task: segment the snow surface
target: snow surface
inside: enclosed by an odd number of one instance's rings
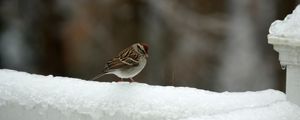
[[[117,82],[109,83],[103,82],[87,81],[73,78],[46,76],[32,74],[3,69],[0,72],[0,120],[300,120],[300,108],[297,106],[287,101],[284,93],[274,90],[268,90],[253,92],[226,92],[220,93],[187,87],[155,86],[139,83]]]
[[[288,38],[295,40],[299,40],[300,42],[300,21],[300,5],[298,5],[295,9],[292,14],[287,15],[284,20],[277,20],[272,23],[270,27],[269,32],[271,36],[279,37]]]

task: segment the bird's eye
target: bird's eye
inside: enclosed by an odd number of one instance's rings
[[[144,54],[146,54],[142,48],[138,45],[137,48],[138,46],[138,50]]]

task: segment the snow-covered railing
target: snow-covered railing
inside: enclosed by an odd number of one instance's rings
[[[288,100],[299,105],[300,107],[300,5],[298,5],[298,7],[294,10],[292,14],[288,15],[283,21],[277,20],[273,22],[269,30],[268,41],[271,44],[273,44],[275,50],[279,53],[279,57],[280,63],[282,67],[287,69],[286,80],[286,92]]]
[[[227,92],[219,93],[187,87],[155,86],[140,83],[116,82],[111,83],[88,81],[73,78],[46,76],[38,75],[21,72],[0,69],[0,120],[299,120],[300,116],[300,107],[287,101],[284,93],[274,90],[267,90],[255,92],[249,92],[233,93]]]

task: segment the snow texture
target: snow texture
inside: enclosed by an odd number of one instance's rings
[[[284,93],[274,90],[268,90],[253,92],[226,92],[220,93],[185,87],[155,86],[139,83],[117,82],[109,83],[103,82],[87,81],[79,79],[63,77],[44,76],[2,69],[0,73],[0,120],[300,120],[300,108],[297,106],[287,101]]]
[[[273,36],[283,38],[287,38],[295,40],[299,40],[300,42],[300,21],[300,5],[298,5],[295,10],[294,10],[292,14],[286,16],[286,17],[283,21],[281,20],[277,20],[272,23],[269,30],[270,35]]]

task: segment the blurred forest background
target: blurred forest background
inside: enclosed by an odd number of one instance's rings
[[[285,81],[285,71],[281,69],[277,54],[267,42],[268,27],[275,19],[282,19],[294,9],[300,0],[0,0],[0,68],[12,69],[45,75],[49,74],[87,79],[92,78],[100,72],[106,62],[121,50],[136,42],[147,42],[150,46],[150,57],[146,67],[134,80],[153,85],[185,86],[217,91],[235,91],[258,90],[271,88],[284,91]],[[119,79],[111,74],[98,80],[100,81],[114,81]]]

